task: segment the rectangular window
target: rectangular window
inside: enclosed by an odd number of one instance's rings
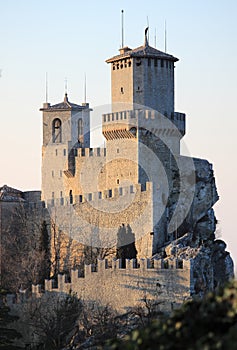
[[[112,189],[109,189],[108,192],[108,197],[111,198],[112,196]]]
[[[57,157],[58,153],[57,148],[55,151],[55,154]]]
[[[133,185],[131,185],[130,188],[130,193],[134,193],[133,189]]]
[[[98,199],[102,199],[102,192],[100,192],[102,191],[98,192]]]
[[[164,67],[164,61],[165,60],[161,59],[161,67]]]
[[[152,59],[148,58],[148,66],[151,66],[151,60]]]
[[[66,156],[66,149],[63,150],[63,155]]]
[[[81,151],[81,156],[85,156],[85,148],[82,148]]]
[[[62,196],[60,199],[60,205],[63,206],[64,204],[64,198]]]
[[[81,195],[79,195],[79,201],[81,204],[83,200],[83,196]]]
[[[88,196],[88,201],[92,201],[92,193],[89,193]]]
[[[89,156],[93,156],[93,148],[90,148],[89,151]]]
[[[97,148],[97,156],[100,156],[100,148]]]
[[[154,66],[157,67],[157,58],[155,58],[154,61]]]
[[[54,206],[54,192],[52,192],[52,194],[51,205]]]
[[[104,117],[104,122],[106,122],[106,115],[102,116]]]
[[[121,186],[119,189],[119,195],[122,196],[123,194],[123,188]]]

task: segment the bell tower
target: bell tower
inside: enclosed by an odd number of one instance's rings
[[[54,206],[54,199],[60,199],[69,195],[65,192],[64,180],[65,172],[73,174],[74,169],[74,151],[78,148],[90,147],[90,109],[88,103],[83,103],[80,105],[69,102],[67,94],[66,92],[65,94],[63,102],[51,106],[50,103],[44,103],[42,108],[39,110],[43,112],[43,134],[42,157],[42,200],[46,202],[51,201]]]

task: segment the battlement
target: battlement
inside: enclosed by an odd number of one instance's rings
[[[111,200],[118,199],[122,197],[126,197],[126,198],[137,195],[144,195],[151,193],[152,187],[152,182],[147,182],[145,188],[141,187],[141,184],[137,184],[128,186],[122,186],[110,189],[106,189],[102,191],[88,193],[84,193],[77,195],[72,195],[68,197],[54,198],[47,201],[47,207],[58,206],[66,206],[76,204],[82,204],[86,202],[96,202],[104,200]]]
[[[99,148],[77,148],[74,150],[75,154],[75,156],[80,157],[105,157],[106,155],[106,148],[101,148],[97,147]]]
[[[121,130],[129,132],[124,134],[124,138],[134,137],[134,133],[129,131],[133,128],[145,129],[152,132],[152,129],[157,134],[163,134],[164,132],[168,132],[174,134],[178,130],[182,137],[185,133],[185,114],[177,112],[173,112],[169,115],[164,116],[160,113],[154,110],[146,110],[136,109],[134,110],[128,110],[117,112],[103,114],[102,118],[102,132],[107,139],[112,137],[106,137],[110,133],[116,130]]]
[[[79,298],[85,301],[95,301],[105,305],[109,305],[120,313],[128,312],[131,308],[140,306],[145,297],[149,300],[156,302],[159,299],[162,303],[162,308],[170,311],[171,306],[173,303],[177,306],[183,303],[184,300],[192,295],[194,290],[193,284],[193,260],[184,260],[140,259],[138,260],[135,259],[131,260],[115,260],[111,261],[103,260],[98,260],[96,265],[85,265],[83,270],[71,270],[70,280],[67,275],[58,275],[57,281],[51,280],[46,280],[43,289],[40,285],[32,286],[32,293],[34,297],[41,297],[43,293],[50,293],[50,292],[67,294],[71,292],[76,293]]]
[[[53,291],[62,292],[67,292],[71,291],[78,292],[83,287],[83,283],[88,280],[92,282],[96,276],[101,282],[105,278],[109,283],[109,276],[115,277],[118,285],[125,274],[132,280],[134,276],[145,276],[157,280],[157,277],[161,272],[163,276],[171,271],[175,272],[176,271],[183,271],[187,273],[191,276],[192,272],[193,260],[175,259],[174,260],[168,259],[154,259],[150,258],[150,259],[115,259],[110,262],[106,259],[102,260],[97,260],[97,264],[84,265],[84,270],[71,270],[71,276],[69,280],[68,275],[59,274],[56,281],[52,279],[50,280],[46,280],[43,288],[39,285],[32,285],[32,294],[38,295],[43,292],[49,292]]]

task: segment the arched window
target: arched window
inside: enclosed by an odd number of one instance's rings
[[[81,117],[78,121],[78,141],[81,143],[83,143],[83,121]]]
[[[62,129],[61,120],[57,118],[53,120],[52,131],[52,137],[53,143],[61,143],[62,141]]]

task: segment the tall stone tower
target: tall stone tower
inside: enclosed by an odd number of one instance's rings
[[[139,183],[142,189],[146,189],[146,183],[151,181],[153,188],[153,217],[154,227],[153,252],[167,240],[167,219],[165,215],[161,218],[162,213],[166,213],[166,207],[168,199],[172,191],[172,173],[176,164],[174,157],[180,156],[180,141],[185,133],[185,114],[174,111],[174,63],[179,60],[173,56],[150,47],[146,33],[144,45],[132,50],[126,47],[120,49],[120,54],[105,61],[111,65],[112,112],[103,116],[103,133],[106,139],[107,156],[112,168],[107,170],[109,175],[107,182],[110,186],[115,185],[116,181],[120,184],[120,177],[125,178],[125,171],[127,175],[126,179],[133,183]],[[112,164],[116,162],[121,164],[123,158],[122,172],[119,165],[115,168]]]
[[[65,193],[65,190],[63,178],[64,172],[69,172],[73,177],[74,169],[74,155],[75,149],[85,147],[90,147],[90,111],[88,103],[83,103],[79,105],[69,102],[67,94],[66,93],[63,102],[51,106],[50,103],[44,103],[43,108],[39,109],[43,112],[43,134],[42,157],[42,200],[46,202],[51,201],[53,205],[55,199],[62,201],[67,196],[72,198],[72,193]]]
[[[151,108],[167,116],[171,116],[174,111],[174,63],[179,60],[173,56],[155,49],[148,44],[147,36],[145,36],[145,41],[144,45],[132,50],[128,47],[124,47],[119,50],[120,54],[109,59],[106,62],[111,64],[111,87],[113,111],[123,110],[125,105],[127,105],[126,109],[133,109],[133,106],[137,104]]]

